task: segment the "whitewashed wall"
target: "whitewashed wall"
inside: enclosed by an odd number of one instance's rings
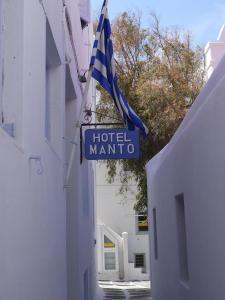
[[[95,298],[96,280],[95,276],[94,213],[94,199],[93,195],[94,165],[86,161],[80,166],[79,148],[75,159],[70,180],[71,189],[64,189],[66,171],[74,128],[82,98],[82,87],[78,80],[78,73],[88,65],[88,56],[92,33],[90,26],[82,30],[80,20],[80,12],[77,0],[67,1],[66,5],[71,19],[75,53],[65,31],[63,1],[13,0],[2,1],[4,8],[2,14],[4,26],[3,39],[3,71],[4,77],[1,100],[3,109],[4,124],[13,123],[15,127],[15,137],[11,137],[0,127],[0,225],[0,237],[1,241],[0,254],[0,299],[7,300],[15,299],[22,300],[56,300],[68,299],[91,300]],[[49,138],[46,137],[46,98],[49,98]],[[84,183],[91,189],[83,190]],[[70,57],[68,65],[66,59]]]
[[[225,141],[224,136],[225,116],[225,104],[224,100],[225,86],[225,58],[223,58],[202,90],[199,96],[169,144],[154,158],[147,165],[149,202],[149,215],[152,225],[150,234],[151,244],[152,295],[154,300],[172,299],[177,300],[197,300],[201,299],[208,300],[214,299],[221,300],[225,299],[225,276],[224,272],[225,258],[224,252],[225,236],[225,225],[224,216],[225,202],[224,198],[225,192],[224,182],[225,178],[224,165]]]
[[[222,57],[224,56],[225,52],[225,23],[221,28],[216,41],[212,42],[208,42],[205,48],[205,58],[206,68],[207,78],[209,78],[219,63]]]

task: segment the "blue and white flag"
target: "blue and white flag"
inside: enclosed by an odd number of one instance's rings
[[[90,66],[92,69],[92,77],[99,82],[102,87],[111,95],[115,103],[115,104],[121,115],[125,124],[127,125],[129,129],[134,129],[135,126],[142,130],[144,137],[146,137],[148,133],[148,129],[142,121],[132,109],[123,95],[118,85],[118,79],[115,70],[115,63],[113,53],[113,47],[111,35],[111,28],[110,23],[108,17],[107,4],[108,0],[104,0],[103,4],[100,18],[97,29],[95,42],[94,43],[92,56]]]

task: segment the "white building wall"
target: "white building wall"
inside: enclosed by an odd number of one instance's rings
[[[136,214],[133,208],[135,203],[136,183],[131,181],[129,185],[129,191],[127,194],[127,200],[123,195],[119,194],[119,189],[121,185],[119,176],[114,183],[110,184],[107,182],[106,177],[107,170],[105,164],[97,163],[96,168],[96,185],[97,217],[101,223],[102,222],[122,238],[122,232],[128,232],[128,262],[134,263],[134,254],[137,253],[145,254],[146,260],[146,274],[138,274],[134,272],[132,273],[134,266],[130,267],[127,277],[130,279],[149,279],[149,256],[148,233],[138,233],[135,215]],[[106,276],[102,274],[101,278],[105,278],[109,279],[110,275]],[[102,262],[102,257],[98,254],[98,260]],[[102,271],[101,265],[99,267]]]
[[[79,1],[80,13],[82,19],[88,22],[90,22],[90,0],[81,0],[83,1]]]
[[[69,299],[91,299],[95,297],[96,282],[95,257],[95,218],[94,195],[94,163],[88,162],[84,159],[82,165],[80,162],[80,150],[78,146],[70,178],[68,183],[71,187],[67,188],[67,233],[68,239],[67,243],[68,281],[68,287]],[[79,112],[82,99],[82,88],[77,79],[77,74],[82,74],[87,70],[91,53],[92,41],[93,36],[91,28],[87,27],[82,30],[79,17],[71,18],[71,22],[73,38],[75,42],[72,46],[68,44],[70,51],[67,56],[73,61],[69,64],[76,68],[76,77],[71,79],[75,82],[75,91],[76,97],[75,101],[67,98],[66,105],[66,136],[71,139],[74,134],[74,128],[79,117]],[[67,4],[71,11],[71,15],[77,16],[79,12],[78,7],[78,0],[76,4],[72,1]],[[90,89],[89,101],[94,100],[94,86],[92,82]],[[70,153],[72,145],[67,144],[67,157]],[[87,274],[88,283],[84,283]],[[74,57],[74,50],[77,55]]]
[[[79,148],[77,152],[70,179],[71,189],[64,189],[65,177],[71,146],[70,142],[74,133],[74,126],[78,118],[79,107],[82,101],[82,87],[78,80],[78,73],[87,67],[89,59],[87,49],[90,45],[91,27],[81,30],[78,1],[72,0],[66,3],[69,15],[72,21],[72,32],[76,51],[72,51],[73,47],[65,31],[64,9],[62,0],[45,1],[31,0],[2,0],[4,9],[1,15],[4,31],[2,37],[3,77],[1,101],[4,125],[12,122],[15,126],[15,137],[11,137],[0,127],[0,195],[0,237],[1,241],[0,254],[0,299],[5,300],[17,299],[22,300],[58,300],[67,299],[92,300],[95,296],[96,281],[95,274],[94,230],[93,163],[85,162],[80,166]],[[46,97],[49,101],[49,136],[46,138]],[[88,192],[83,189],[84,183],[92,188]],[[83,203],[87,203],[87,210],[83,208]],[[89,279],[85,282],[84,271]],[[67,65],[65,59],[70,58]]]
[[[213,42],[208,42],[205,48],[205,58],[206,70],[207,78],[208,80],[212,73],[215,69],[224,55],[225,53],[225,23],[221,28],[221,29],[217,38],[217,41]]]
[[[225,192],[224,185],[224,153],[225,149],[224,136],[224,124],[225,104],[224,100],[225,84],[225,58],[222,59],[213,73],[169,144],[154,158],[147,164],[149,203],[149,216],[152,223],[150,234],[151,244],[152,296],[154,300],[172,299],[177,300],[197,300],[201,299],[208,300],[214,299],[221,300],[225,299],[224,272],[225,259],[224,250],[224,224],[224,210],[225,206],[224,197]]]

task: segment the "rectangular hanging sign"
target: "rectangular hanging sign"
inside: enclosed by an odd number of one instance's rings
[[[121,159],[138,159],[140,154],[139,139],[139,131],[137,130],[132,131],[124,128],[112,128],[110,129],[87,129],[85,132],[85,155],[86,159],[91,160],[98,160]]]

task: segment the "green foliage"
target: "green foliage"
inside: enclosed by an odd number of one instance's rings
[[[198,94],[204,82],[204,62],[202,49],[192,46],[190,34],[174,28],[161,29],[157,16],[152,15],[153,22],[150,28],[144,30],[140,24],[140,17],[135,14],[129,14],[125,12],[118,17],[114,22],[112,27],[113,35],[114,51],[116,62],[117,73],[120,87],[131,106],[141,118],[149,129],[149,136],[144,142],[141,136],[141,151],[142,155],[139,160],[131,160],[107,161],[108,173],[108,178],[109,182],[113,181],[117,172],[117,166],[120,165],[120,177],[123,185],[121,191],[122,192],[126,191],[126,185],[130,176],[134,177],[138,185],[138,191],[135,209],[139,211],[145,211],[147,207],[147,188],[145,168],[146,163],[164,147],[168,143],[183,119],[188,110]],[[109,115],[115,118],[120,118],[111,98],[105,91],[100,88],[101,94],[100,101],[97,107],[98,112],[104,115]],[[100,122],[105,117],[99,116]]]

